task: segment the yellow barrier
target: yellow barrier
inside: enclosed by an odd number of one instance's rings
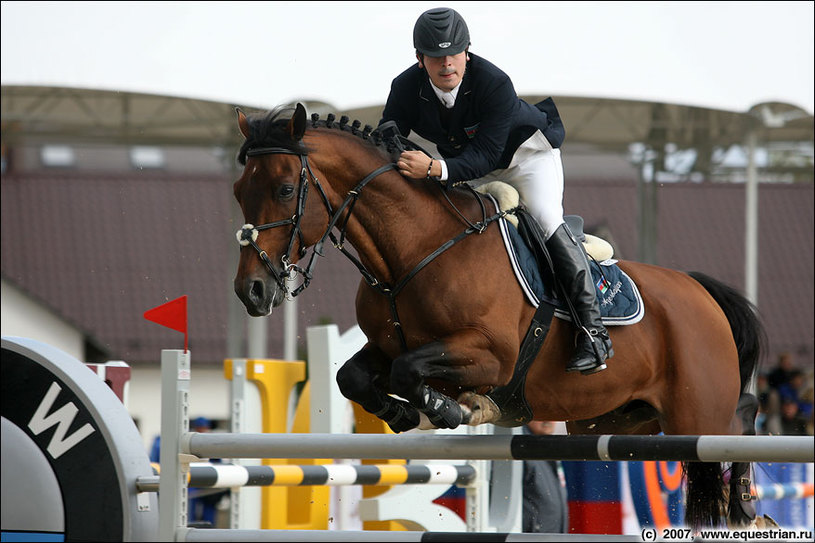
[[[330,487],[310,486],[306,487],[261,487],[261,529],[326,530],[328,526]],[[290,395],[294,386],[306,379],[306,363],[301,361],[265,360],[248,359],[246,363],[246,379],[256,384],[260,394],[262,433],[287,433]],[[310,385],[306,382],[298,401],[291,429],[291,433],[310,433]],[[321,464],[330,463],[331,459],[302,460],[264,459],[262,465],[285,464]],[[232,360],[227,358],[223,367],[226,379],[232,379]]]
[[[284,487],[267,486],[261,489],[261,529],[327,530],[330,511],[330,488],[326,486]],[[289,400],[292,389],[306,378],[306,364],[302,361],[251,359],[246,361],[246,379],[256,384],[260,394],[262,417],[262,433],[286,433],[290,431],[286,426],[289,419]],[[291,433],[310,433],[310,383],[306,381],[297,403],[291,429]],[[386,423],[353,403],[356,433],[393,434]],[[362,528],[366,530],[379,530],[400,531],[408,529],[397,521],[365,521]],[[333,459],[263,459],[262,465],[297,464],[329,464]],[[391,489],[392,485],[363,486],[363,498],[371,498],[382,494]],[[363,464],[376,464],[405,465],[405,460],[382,459],[378,460],[363,460]],[[232,380],[232,360],[227,358],[224,365],[225,379]]]
[[[379,434],[392,434],[394,433],[385,422],[364,410],[362,407],[353,402],[353,410],[356,427],[356,433]],[[404,531],[408,528],[396,521],[363,521],[363,530],[373,530]],[[375,486],[366,486],[362,488],[363,498],[370,498],[378,496],[391,489],[393,485],[379,485]],[[362,464],[381,464],[402,465],[406,463],[404,460],[388,459],[383,459],[379,460],[362,460]]]

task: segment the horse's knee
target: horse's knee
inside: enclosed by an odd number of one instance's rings
[[[424,383],[424,378],[421,369],[415,360],[396,360],[392,368],[390,378],[390,390],[395,393],[404,398],[415,405],[420,401],[421,393]]]
[[[336,381],[339,388],[344,397],[352,400],[365,394],[366,389],[370,388],[372,380],[370,374],[361,369],[352,358],[342,366],[338,371],[336,377]]]
[[[380,375],[354,357],[343,365],[338,372],[336,380],[342,394],[347,398],[357,403],[367,411],[385,421],[395,433],[403,432],[417,427],[421,421],[418,411],[407,403],[390,397],[381,390],[377,382]]]
[[[421,374],[418,370],[415,363],[408,359],[396,359],[391,370],[390,379],[390,384],[391,390],[399,393],[404,389],[409,387],[422,379]]]

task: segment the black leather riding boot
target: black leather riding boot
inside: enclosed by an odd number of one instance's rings
[[[582,325],[578,331],[575,354],[567,365],[566,372],[579,371],[585,376],[606,369],[605,360],[613,355],[613,351],[608,333],[602,322],[598,301],[596,297],[594,283],[590,272],[587,258],[582,247],[565,224],[561,224],[546,242],[555,269],[555,273],[563,285],[574,306]]]

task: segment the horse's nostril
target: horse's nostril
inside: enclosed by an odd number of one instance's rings
[[[264,286],[262,281],[253,281],[250,290],[250,297],[254,300],[262,300],[264,295]]]

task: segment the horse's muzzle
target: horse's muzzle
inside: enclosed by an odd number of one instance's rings
[[[244,279],[236,277],[234,283],[235,292],[246,308],[249,315],[256,317],[266,316],[270,314],[273,307],[279,306],[285,300],[285,293],[276,283],[272,278],[267,275],[263,277],[249,277]]]

